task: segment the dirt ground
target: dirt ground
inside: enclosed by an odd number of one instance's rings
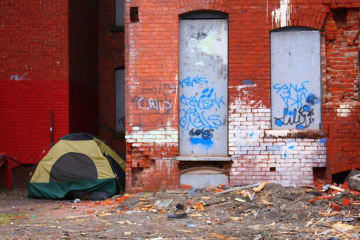
[[[326,192],[322,192],[315,188],[310,187],[285,187],[275,184],[268,184],[260,191],[256,193],[252,187],[236,190],[236,187],[222,186],[198,190],[190,190],[184,189],[153,193],[140,193],[132,195],[115,196],[108,200],[93,202],[89,201],[49,200],[27,199],[27,190],[16,189],[10,192],[4,189],[0,189],[0,239],[154,239],[267,239],[360,239],[360,194],[346,190],[344,193],[330,189]]]

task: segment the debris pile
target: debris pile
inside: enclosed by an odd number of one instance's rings
[[[286,187],[272,183],[264,182],[256,184],[243,186],[232,186],[228,184],[198,189],[194,189],[190,186],[184,186],[180,189],[154,193],[145,192],[134,194],[119,195],[102,201],[85,201],[76,199],[72,201],[48,201],[43,206],[41,201],[37,202],[38,207],[26,208],[31,210],[19,210],[16,216],[7,214],[0,220],[0,238],[11,232],[16,232],[23,227],[30,231],[34,229],[34,234],[48,229],[48,234],[59,228],[57,235],[70,239],[82,237],[95,238],[102,236],[117,238],[170,239],[182,238],[203,239],[360,239],[360,195],[358,191],[350,188],[348,183],[342,184],[324,184],[316,181],[313,186],[293,187]]]
[[[340,237],[359,238],[360,204],[359,192],[351,189],[347,183],[338,186],[335,184],[325,185],[318,182],[311,186],[305,186],[300,188],[284,187],[280,185],[264,182],[245,186],[234,186],[226,185],[212,186],[202,189],[194,189],[190,186],[182,186],[180,190],[156,193],[141,193],[134,195],[126,195],[92,203],[96,206],[105,206],[112,210],[113,214],[151,214],[150,219],[156,219],[161,222],[166,221],[170,224],[177,224],[182,223],[183,233],[189,233],[200,232],[210,226],[227,226],[232,227],[241,225],[249,227],[252,237],[264,238],[317,236],[321,237]],[[231,235],[213,232],[207,236],[217,239],[231,239]],[[282,229],[280,234],[273,231],[278,228]],[[130,225],[127,221],[119,222]],[[259,233],[260,229],[268,229]]]

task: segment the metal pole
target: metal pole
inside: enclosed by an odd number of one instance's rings
[[[50,132],[50,148],[54,145],[53,136],[53,113],[51,108],[50,111],[50,130],[49,128]]]

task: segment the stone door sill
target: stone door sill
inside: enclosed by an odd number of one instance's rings
[[[230,161],[232,160],[231,157],[227,156],[177,156],[175,159],[178,161]]]

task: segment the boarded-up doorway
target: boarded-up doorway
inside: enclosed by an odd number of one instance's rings
[[[271,32],[271,85],[272,129],[295,129],[300,130],[317,129],[321,129],[321,77],[320,54],[320,32],[304,28],[286,28]]]
[[[200,11],[184,15],[180,18],[179,29],[179,120],[180,142],[180,156],[227,156],[227,152],[228,132],[227,128],[228,90],[228,26],[227,15],[223,13],[217,12]]]

